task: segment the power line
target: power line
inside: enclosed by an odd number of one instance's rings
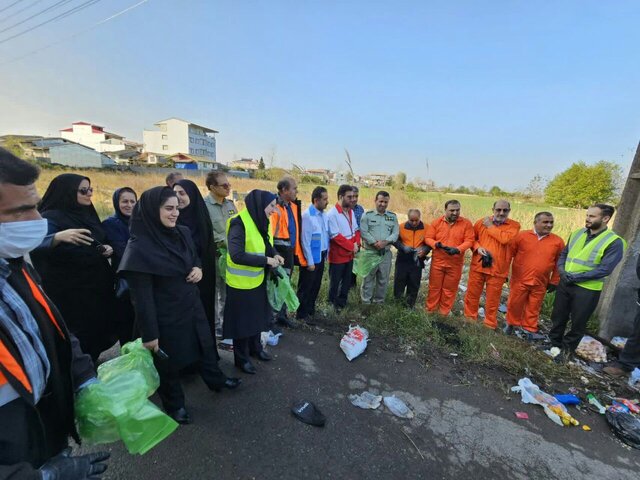
[[[3,33],[25,23],[34,18],[49,11],[53,10],[68,3],[73,0],[61,0],[56,3],[45,9],[38,12],[15,24],[0,30],[0,33]]]
[[[11,18],[12,18],[35,5],[43,1],[44,0],[35,0],[35,1],[31,3],[19,10],[9,15],[0,18],[0,23],[2,23]]]
[[[0,13],[4,12],[4,11],[9,9],[15,5],[19,3],[24,0],[16,0],[15,2],[1,9],[0,8]]]
[[[106,18],[95,23],[88,27],[62,39],[51,43],[18,57],[16,57],[0,64],[2,66],[19,61],[30,56],[57,45],[63,43],[106,23],[148,2],[150,0],[142,0]]]
[[[82,4],[60,14],[52,18],[19,33],[13,35],[4,39],[0,40],[0,44],[6,43],[8,41],[21,36],[47,24],[57,20],[74,14],[92,5],[101,1],[102,0],[89,0]]]

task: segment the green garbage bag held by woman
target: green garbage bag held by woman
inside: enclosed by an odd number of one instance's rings
[[[271,270],[270,274],[267,279],[267,296],[271,306],[275,311],[279,311],[285,303],[288,310],[293,311],[297,310],[299,306],[299,301],[296,293],[291,285],[290,280],[283,267],[279,266],[275,269]]]
[[[352,272],[361,277],[365,277],[381,263],[384,257],[378,251],[362,249],[356,254],[353,263]]]
[[[151,352],[143,347],[141,338],[123,345],[120,356],[104,363],[98,369],[99,382],[88,386],[81,391],[76,398],[75,407],[78,430],[82,439],[93,444],[107,443],[122,440],[130,454],[144,454],[167,437],[177,428],[178,424],[147,399],[159,387],[159,376],[154,366]]]

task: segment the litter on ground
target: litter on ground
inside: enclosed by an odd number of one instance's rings
[[[385,406],[396,416],[401,418],[410,419],[414,417],[414,414],[404,402],[398,398],[394,396],[388,396],[383,399]]]
[[[578,425],[580,423],[569,414],[565,406],[554,397],[544,392],[528,378],[520,378],[517,386],[512,387],[512,391],[520,393],[521,397],[523,403],[536,404],[543,407],[546,415],[555,423],[561,426]]]
[[[349,400],[355,406],[364,409],[377,409],[381,405],[382,399],[382,395],[376,395],[370,392],[366,391],[359,394],[353,394],[348,396]]]
[[[585,335],[582,339],[575,352],[579,356],[589,361],[603,363],[607,361],[607,356],[605,348],[603,344],[597,340],[589,336]]]
[[[369,334],[366,329],[358,325],[354,326],[350,326],[348,331],[342,338],[340,342],[340,346],[349,361],[350,361],[363,353],[367,346]]]

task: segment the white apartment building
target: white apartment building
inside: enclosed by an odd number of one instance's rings
[[[216,142],[215,135],[218,131],[199,125],[176,118],[171,118],[153,124],[158,127],[158,130],[144,130],[143,134],[144,152],[153,153],[165,156],[168,156],[180,153],[205,157],[216,160]]]
[[[74,122],[70,128],[60,130],[60,137],[88,147],[100,152],[107,152],[123,150],[127,148],[135,148],[137,144],[134,142],[125,141],[123,136],[104,131],[104,127],[84,122]]]

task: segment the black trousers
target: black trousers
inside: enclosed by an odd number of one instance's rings
[[[329,264],[329,271],[330,280],[329,289],[329,302],[333,304],[338,309],[346,307],[349,290],[351,286],[353,262],[352,260],[348,262],[340,264]]]
[[[250,337],[239,339],[233,339],[235,365],[240,365],[250,361],[251,354],[257,354],[263,350],[260,340],[260,334],[257,334]]]
[[[160,377],[160,384],[158,392],[164,408],[166,412],[173,412],[185,406],[185,401],[184,392],[180,380],[180,370],[172,366],[170,360],[161,360],[154,356],[154,362]],[[219,368],[216,350],[212,348],[203,353],[200,361],[198,365],[200,375],[205,384],[211,389],[222,387],[227,379],[226,375]]]
[[[315,305],[321,286],[326,256],[326,252],[322,252],[321,262],[315,265],[315,271],[310,271],[304,267],[300,267],[299,272],[299,278],[297,294],[300,304],[297,313],[297,318],[302,319],[315,314]]]
[[[640,307],[639,305],[634,321],[633,331],[631,335],[628,339],[622,352],[620,353],[618,362],[624,370],[632,371],[636,368],[640,368]]]
[[[405,293],[406,289],[406,303],[411,307],[415,306],[417,295],[419,290],[422,273],[422,269],[413,262],[402,262],[396,260],[394,279],[394,297],[397,299],[401,299]]]
[[[557,289],[551,317],[552,325],[549,335],[552,345],[560,348],[564,348],[574,352],[584,335],[588,321],[597,306],[601,292],[587,289],[576,285],[567,285],[561,281]],[[571,324],[569,331],[565,334],[566,327],[570,320]]]

